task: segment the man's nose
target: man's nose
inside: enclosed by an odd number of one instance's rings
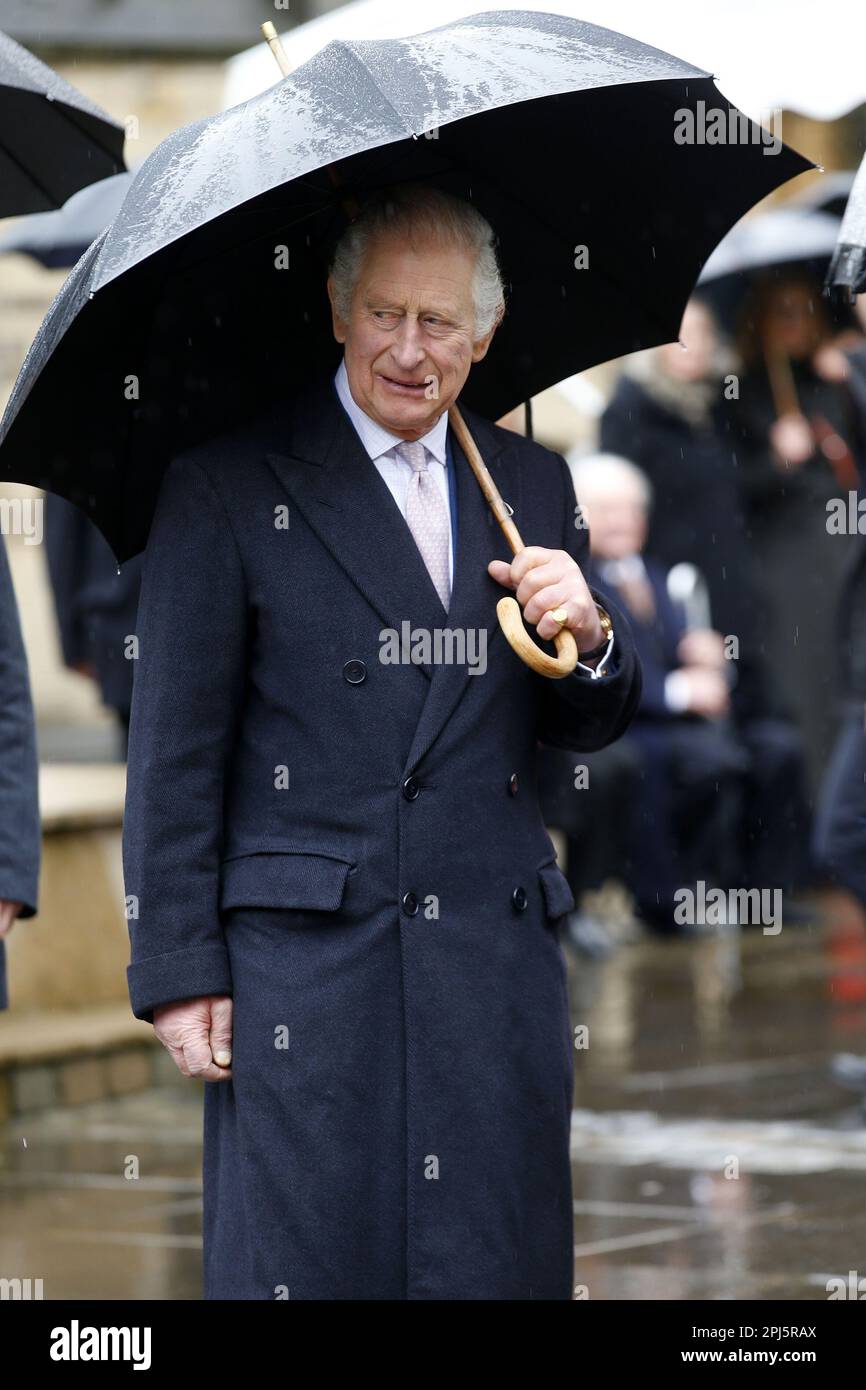
[[[413,369],[424,359],[425,351],[422,341],[422,331],[417,319],[407,315],[398,329],[397,334],[392,346],[392,350],[396,363],[403,368]]]

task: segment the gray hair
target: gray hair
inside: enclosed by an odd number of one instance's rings
[[[471,203],[431,186],[420,184],[403,184],[375,195],[363,204],[359,215],[344,231],[335,248],[330,268],[337,311],[343,319],[348,319],[353,295],[368,245],[377,236],[397,232],[411,241],[428,236],[442,243],[461,246],[475,254],[476,261],[473,285],[474,329],[476,341],[490,333],[505,311],[504,289],[495,251],[495,235],[491,226]]]
[[[577,497],[591,493],[594,485],[615,487],[622,483],[633,483],[637,485],[644,505],[649,508],[652,502],[653,489],[647,475],[632,461],[616,454],[599,452],[601,453],[569,453],[567,460],[569,465]]]

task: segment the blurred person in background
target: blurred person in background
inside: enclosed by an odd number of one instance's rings
[[[125,756],[131,707],[134,661],[126,656],[129,637],[135,633],[142,567],[141,556],[127,561],[120,571],[108,543],[82,510],[57,495],[48,494],[45,499],[45,536],[47,560],[64,661],[68,667],[97,682],[103,704],[114,711],[121,728]]]
[[[834,882],[850,891],[866,909],[866,535],[859,532],[853,540],[855,553],[852,565],[845,577],[836,624],[838,660],[840,730],[822,785],[815,831],[815,852],[819,864]],[[851,403],[860,420],[860,432],[866,438],[866,338],[861,334],[847,334],[817,354],[815,366],[823,378],[834,382],[849,392]],[[866,328],[866,295],[857,297],[857,319]],[[862,488],[864,459],[858,458]]]
[[[8,1007],[4,940],[18,918],[29,918],[36,914],[41,846],[41,831],[38,802],[38,769],[34,720],[26,658],[5,546],[0,538],[0,1010]]]
[[[840,686],[840,730],[822,785],[815,827],[814,850],[816,861],[832,883],[850,893],[866,913],[866,535],[858,530],[855,560],[845,579],[837,622]],[[866,294],[856,300],[856,316],[861,332],[848,332],[816,354],[815,366],[822,378],[846,387],[859,420],[861,434],[866,438],[866,335]],[[834,1078],[846,1088],[866,1097],[866,1056],[842,1052],[833,1057],[831,1067]],[[860,486],[862,490],[864,460],[858,457]]]
[[[627,458],[639,466],[651,484],[655,503],[650,516],[646,550],[665,568],[684,562],[697,566],[707,585],[714,625],[723,634],[736,634],[740,647],[736,701],[739,710],[750,717],[790,715],[762,653],[765,620],[753,567],[752,551],[741,496],[736,450],[736,418],[729,394],[738,359],[724,341],[709,303],[695,295],[684,312],[679,341],[628,357],[611,400],[601,419],[599,449]]]
[[[798,740],[788,726],[766,719],[736,719],[732,694],[737,663],[727,658],[725,637],[711,628],[690,628],[684,608],[669,596],[666,567],[644,555],[652,494],[647,477],[627,459],[601,454],[573,462],[575,488],[589,524],[593,575],[600,589],[611,593],[630,619],[645,678],[639,713],[624,741],[639,751],[640,769],[631,828],[630,882],[640,915],[652,927],[665,933],[673,930],[673,895],[676,889],[702,879],[717,887],[793,888],[803,856],[803,823]]]
[[[844,583],[857,550],[857,536],[833,533],[828,526],[827,503],[857,487],[856,458],[863,456],[863,429],[845,383],[830,378],[821,364],[835,329],[818,286],[804,271],[759,279],[744,305],[738,342],[743,362],[734,443],[739,461],[756,578],[766,607],[765,647],[803,734],[811,787],[816,789],[831,751],[838,724],[832,708],[838,661],[835,619]]]

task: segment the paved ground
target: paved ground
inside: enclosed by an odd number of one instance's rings
[[[576,1051],[577,1078],[573,1132],[576,1281],[594,1299],[826,1299],[828,1277],[866,1271],[866,1123],[857,1099],[840,1090],[829,1076],[828,1060],[835,1051],[866,1052],[866,948],[859,930],[841,922],[831,929],[787,927],[775,938],[754,931],[687,943],[625,946],[606,964],[571,963],[574,1024],[588,1027],[588,1046]],[[0,1275],[43,1278],[45,1297],[198,1298],[200,1257],[199,1104],[194,1092],[162,1090],[19,1122],[0,1132]],[[123,1175],[131,1155],[141,1163],[136,1182]]]

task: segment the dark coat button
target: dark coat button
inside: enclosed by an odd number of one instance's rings
[[[513,906],[516,911],[521,912],[525,910],[528,904],[528,897],[526,891],[522,886],[514,887],[511,897]]]
[[[402,791],[404,798],[408,801],[413,801],[420,795],[420,784],[415,776],[409,776],[402,782]]]
[[[405,914],[411,917],[415,916],[419,909],[419,904],[417,896],[413,892],[408,892],[403,896],[402,905]]]
[[[349,661],[344,665],[343,670],[344,679],[351,684],[359,684],[366,679],[367,669],[365,663],[360,660],[355,659]]]
[[[517,795],[519,788],[519,777],[516,772],[512,773],[508,781],[508,792],[513,797]]]

